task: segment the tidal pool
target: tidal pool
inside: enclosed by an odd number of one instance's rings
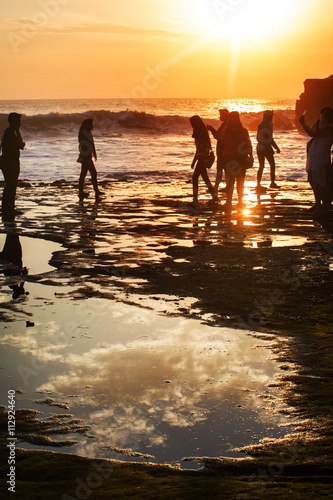
[[[6,233],[0,233],[0,250],[3,255],[2,262],[8,262],[19,268],[25,267],[30,275],[45,273],[55,269],[49,263],[53,253],[60,250],[62,248],[60,244],[43,239],[24,236],[19,235],[15,230],[10,230]]]
[[[28,408],[41,411],[43,419],[55,414],[69,413],[91,427],[87,434],[66,435],[66,439],[76,439],[77,445],[56,450],[92,457],[179,464],[183,467],[195,468],[194,462],[181,462],[182,457],[201,456],[218,456],[241,457],[241,453],[231,452],[231,448],[252,444],[265,437],[281,437],[290,432],[288,428],[290,421],[281,411],[282,407],[277,388],[273,386],[282,372],[272,353],[270,340],[257,337],[250,332],[225,328],[210,327],[195,320],[158,315],[154,311],[100,298],[74,299],[72,286],[50,286],[40,283],[26,283],[28,293],[10,313],[14,321],[2,324],[1,403],[5,405],[8,389],[21,390],[16,396],[18,408]],[[67,409],[52,407],[34,402],[48,398],[65,405]],[[19,443],[21,447],[28,449],[54,449],[50,447]],[[134,457],[124,455],[128,449],[145,456]],[[32,327],[26,327],[26,319],[34,323]],[[6,294],[6,290],[1,289],[0,295]]]

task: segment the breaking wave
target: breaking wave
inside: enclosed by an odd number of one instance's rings
[[[47,114],[23,115],[22,120],[22,132],[33,135],[37,134],[48,135],[61,135],[65,134],[76,135],[83,120],[87,118],[94,118],[94,135],[101,135],[110,136],[119,134],[123,135],[127,133],[136,134],[149,134],[153,133],[164,134],[187,134],[192,130],[187,116],[173,115],[158,116],[144,112],[127,110],[116,112],[105,110],[93,110],[81,113],[68,113],[68,114],[53,112]],[[281,131],[289,131],[295,129],[295,115],[294,111],[290,109],[284,110],[276,110],[274,113],[274,129]],[[262,118],[262,112],[253,112],[249,113],[241,113],[241,121],[246,128],[251,131],[255,131]],[[0,114],[0,129],[3,130],[7,127],[7,114]],[[205,119],[205,123],[218,127],[219,121],[215,119]]]

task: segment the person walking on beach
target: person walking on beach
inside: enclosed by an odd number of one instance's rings
[[[226,197],[225,212],[230,214],[232,207],[232,199],[235,181],[237,182],[238,208],[243,209],[243,197],[246,169],[253,165],[253,155],[252,144],[247,129],[243,127],[240,118],[239,112],[234,111],[229,113],[229,120],[221,135],[221,141],[224,146],[223,153],[225,170],[228,177],[226,192]]]
[[[211,195],[214,201],[218,200],[207,173],[207,168],[211,167],[210,157],[212,149],[207,127],[198,115],[195,115],[190,118],[190,122],[193,128],[193,134],[192,136],[195,140],[196,152],[191,167],[194,170],[192,178],[193,192],[193,204],[196,208],[200,207],[198,200],[198,180],[200,175],[206,184]]]
[[[332,196],[331,181],[331,150],[333,142],[333,108],[326,107],[321,110],[320,119],[316,120],[311,127],[306,124],[305,119],[306,111],[299,119],[299,121],[306,132],[313,138],[308,144],[306,170],[308,174],[308,179],[314,194],[315,200],[315,204],[313,208],[313,217],[331,216],[331,200]]]
[[[217,141],[216,151],[217,157],[217,171],[215,184],[214,189],[217,196],[218,193],[218,188],[221,181],[222,181],[224,165],[223,162],[224,161],[223,156],[223,152],[224,146],[221,141],[221,134],[223,130],[226,125],[229,115],[228,109],[219,109],[221,124],[217,131],[215,128],[208,124],[207,128],[213,135],[213,136]]]
[[[97,155],[92,134],[93,126],[93,119],[85,119],[82,123],[78,134],[79,148],[79,156],[77,162],[81,163],[81,171],[79,179],[79,198],[82,202],[84,198],[88,197],[88,194],[84,192],[84,180],[88,171],[90,172],[95,194],[96,201],[100,201],[100,195],[103,194],[98,188],[97,177],[97,172],[92,157],[97,161]]]
[[[20,131],[21,123],[21,115],[17,113],[13,112],[8,115],[8,121],[9,125],[2,137],[1,144],[2,154],[0,163],[5,182],[2,199],[2,218],[5,220],[9,220],[15,217],[15,200],[20,170],[20,150],[24,150],[25,144],[22,139]]]
[[[261,185],[261,181],[265,163],[266,158],[270,166],[270,176],[271,180],[270,187],[276,189],[280,187],[275,182],[275,161],[273,148],[275,148],[276,152],[280,154],[280,150],[273,138],[273,111],[269,110],[266,110],[263,115],[263,121],[259,125],[257,131],[257,153],[259,164],[259,168],[257,174],[257,186],[256,188],[258,192],[266,190]]]

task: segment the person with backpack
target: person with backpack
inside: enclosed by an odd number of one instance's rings
[[[194,170],[192,178],[193,192],[193,204],[196,208],[200,208],[198,201],[198,185],[199,175],[204,180],[212,197],[213,201],[219,201],[207,173],[207,168],[210,168],[214,162],[215,156],[213,152],[207,128],[203,121],[198,115],[194,115],[189,119],[193,129],[193,134],[192,136],[195,140],[196,152],[191,167]]]
[[[223,152],[224,162],[224,166],[227,178],[226,197],[225,212],[230,213],[232,209],[232,200],[235,181],[237,184],[238,206],[240,210],[243,208],[243,200],[244,188],[246,169],[252,167],[253,161],[252,144],[247,129],[242,124],[240,120],[240,116],[238,111],[232,111],[229,115],[229,119],[226,126],[223,130],[221,136],[221,141],[224,146]]]

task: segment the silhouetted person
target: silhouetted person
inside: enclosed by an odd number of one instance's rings
[[[214,190],[207,173],[207,168],[211,167],[209,160],[210,153],[212,149],[207,127],[199,116],[195,115],[190,118],[190,122],[193,128],[193,134],[192,136],[195,140],[196,152],[191,166],[194,170],[192,178],[193,190],[193,205],[199,209],[198,198],[198,180],[200,175],[206,184],[214,201],[217,201],[217,197]]]
[[[77,162],[81,163],[81,171],[79,179],[79,199],[81,201],[89,195],[83,191],[84,181],[88,171],[90,172],[95,194],[96,201],[100,200],[99,196],[103,193],[98,189],[97,178],[97,172],[92,158],[97,159],[97,155],[92,134],[93,126],[93,119],[85,119],[82,123],[78,134],[79,148],[79,157]]]
[[[224,160],[224,167],[228,178],[226,192],[226,197],[225,212],[231,212],[232,204],[232,199],[235,181],[237,182],[238,207],[243,209],[243,198],[245,177],[246,169],[253,165],[252,145],[248,131],[242,125],[238,111],[234,111],[229,113],[229,119],[221,135],[221,141],[224,146],[223,154]]]
[[[224,146],[221,140],[221,134],[223,130],[226,125],[229,115],[229,111],[226,109],[219,109],[221,124],[217,131],[212,126],[208,125],[207,128],[210,132],[211,131],[214,137],[217,141],[216,153],[217,155],[217,171],[215,184],[214,189],[217,196],[218,192],[218,188],[223,176],[224,163],[223,152]]]
[[[15,212],[15,208],[14,210],[16,192],[20,170],[20,150],[24,150],[25,144],[22,139],[20,131],[21,123],[21,115],[13,112],[8,115],[8,121],[9,125],[3,135],[1,142],[2,153],[1,162],[1,168],[3,172],[5,183],[2,199],[2,215],[3,219],[7,220],[14,218]]]
[[[259,164],[259,168],[257,174],[257,191],[266,189],[261,186],[261,181],[265,163],[266,158],[270,166],[270,177],[271,179],[270,188],[280,188],[275,182],[275,161],[273,148],[275,148],[276,152],[280,154],[280,150],[273,138],[273,111],[266,110],[263,115],[263,121],[259,125],[257,131],[257,153]]]
[[[333,108],[326,107],[321,110],[320,119],[316,120],[310,128],[305,122],[305,112],[299,119],[299,121],[306,132],[313,138],[308,145],[306,169],[308,175],[308,179],[313,191],[315,199],[315,204],[313,208],[313,216],[316,217],[331,215],[331,200],[332,194],[330,174],[331,164],[331,151],[333,140]]]

